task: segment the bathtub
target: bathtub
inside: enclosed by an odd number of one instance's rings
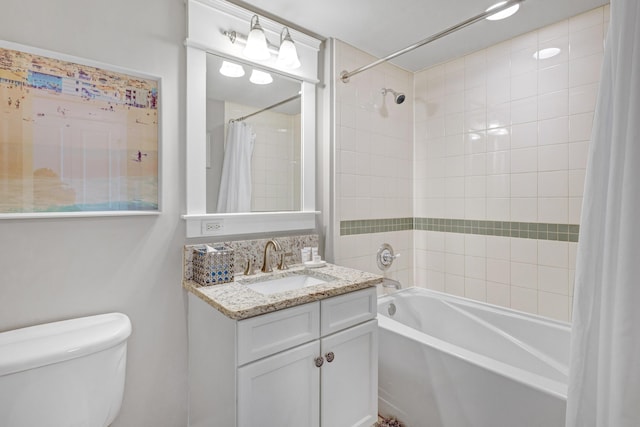
[[[408,427],[564,427],[567,387],[570,329],[569,324],[420,288],[409,288],[378,299],[379,339],[379,412],[384,416],[394,416]]]

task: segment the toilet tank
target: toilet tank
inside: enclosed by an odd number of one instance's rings
[[[0,333],[0,427],[64,426],[69,427],[106,427],[115,419],[121,407],[125,380],[127,340],[131,332],[131,323],[126,315],[119,313],[105,314],[50,323]]]

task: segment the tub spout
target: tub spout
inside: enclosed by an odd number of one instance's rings
[[[387,278],[383,278],[382,286],[385,288],[396,288],[394,289],[399,290],[403,287],[402,286],[400,282],[393,279]]]

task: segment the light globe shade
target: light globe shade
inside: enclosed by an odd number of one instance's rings
[[[250,77],[250,82],[255,83],[253,84],[264,85],[269,84],[273,82],[273,78],[269,73],[254,69]]]
[[[245,74],[244,68],[238,64],[226,61],[223,62],[219,70],[220,74],[229,77],[235,78],[244,76]]]
[[[278,54],[277,63],[288,69],[295,69],[301,66],[295,45],[287,29],[283,30],[283,33],[286,32],[286,34],[282,40],[280,46]]]
[[[254,15],[250,32],[247,38],[246,44],[243,50],[243,55],[249,59],[262,61],[267,60],[270,58],[266,37],[263,30],[258,21],[257,15]],[[255,24],[253,24],[253,20],[255,17]]]
[[[488,20],[499,20],[504,19],[511,16],[516,13],[519,9],[520,5],[516,4],[514,5],[494,14],[490,15],[485,18]],[[503,5],[508,2],[503,1],[493,5],[486,9],[486,12],[488,12]]]

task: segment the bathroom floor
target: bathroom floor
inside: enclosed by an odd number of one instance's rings
[[[379,415],[378,418],[378,422],[371,427],[406,427],[405,425],[396,419],[392,417],[388,418],[383,417]]]

